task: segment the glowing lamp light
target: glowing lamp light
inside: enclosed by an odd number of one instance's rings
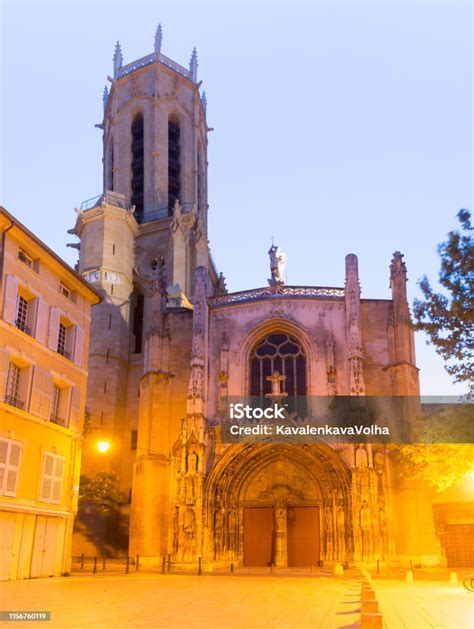
[[[105,440],[102,440],[97,443],[97,448],[100,453],[105,453],[109,450],[111,446],[110,442]]]

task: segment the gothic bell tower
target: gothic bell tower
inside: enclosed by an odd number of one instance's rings
[[[197,52],[193,50],[188,67],[183,67],[162,53],[162,31],[160,25],[155,33],[154,52],[125,65],[118,41],[113,55],[113,71],[103,95],[104,117],[97,127],[103,131],[103,192],[78,207],[75,227],[69,231],[80,238],[78,271],[103,293],[103,301],[94,310],[91,325],[91,340],[89,360],[88,410],[93,435],[85,445],[83,469],[87,475],[104,469],[117,474],[124,494],[131,491],[133,467],[137,452],[150,447],[141,444],[147,432],[139,430],[138,416],[146,416],[148,405],[146,393],[150,378],[159,379],[159,386],[148,390],[166,389],[160,400],[168,400],[171,380],[175,389],[180,386],[176,359],[185,344],[183,339],[191,328],[195,269],[203,266],[208,274],[212,293],[222,288],[209,252],[207,229],[207,144],[206,97],[197,78]],[[99,460],[93,446],[95,437],[108,437],[113,445],[110,455]],[[158,446],[167,452],[168,442]],[[183,382],[187,382],[188,374],[183,372]]]
[[[210,266],[207,239],[207,146],[206,95],[199,92],[197,51],[193,49],[188,69],[162,54],[162,30],[160,24],[155,34],[154,51],[150,54],[124,66],[120,43],[116,44],[113,60],[113,77],[108,77],[111,83],[110,92],[106,86],[103,93],[104,119],[100,126],[103,130],[104,195],[112,204],[116,201],[131,209],[136,221],[140,226],[137,242],[137,271],[146,274],[150,260],[162,256],[165,260],[172,305],[186,306],[193,291],[193,272],[197,265]]]

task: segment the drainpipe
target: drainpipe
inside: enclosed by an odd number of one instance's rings
[[[6,236],[7,232],[15,226],[15,222],[13,220],[10,225],[2,232],[2,239],[0,251],[0,294],[1,300],[3,303],[3,273],[5,254],[5,246]]]

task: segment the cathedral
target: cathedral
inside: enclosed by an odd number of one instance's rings
[[[207,168],[208,128],[205,93],[201,91],[196,50],[186,68],[163,54],[161,27],[157,28],[153,53],[124,66],[119,43],[115,50],[110,90],[104,89],[103,145],[104,193],[79,207],[73,234],[80,238],[78,270],[104,297],[92,312],[87,411],[91,430],[84,443],[83,473],[89,475],[105,470],[118,476],[121,491],[130,498],[121,515],[129,530],[128,551],[145,565],[158,566],[165,556],[177,567],[189,568],[201,561],[205,570],[233,565],[293,567],[377,560],[402,565],[410,563],[435,564],[440,558],[429,493],[420,484],[404,479],[391,452],[382,444],[346,444],[270,442],[229,443],[221,438],[221,423],[229,398],[269,395],[275,377],[284,396],[420,396],[406,288],[407,274],[402,254],[397,251],[386,261],[392,299],[361,298],[357,256],[350,252],[342,262],[339,287],[286,285],[284,275],[285,256],[277,245],[270,247],[270,269],[259,271],[255,287],[230,293],[210,254],[208,237]],[[96,436],[109,439],[111,447],[106,460],[93,449]]]

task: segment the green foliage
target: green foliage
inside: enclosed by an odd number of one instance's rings
[[[415,329],[421,330],[427,333],[438,354],[446,361],[446,369],[456,382],[466,382],[469,387],[469,396],[474,395],[474,246],[470,213],[466,210],[461,210],[457,215],[463,232],[453,231],[448,234],[448,240],[438,246],[438,252],[441,258],[441,269],[439,275],[439,282],[448,295],[437,293],[433,290],[426,275],[419,283],[424,299],[414,299],[414,309]]]
[[[474,444],[434,444],[410,444],[397,447],[401,458],[404,464],[404,474],[407,478],[418,479],[425,481],[438,492],[442,491],[465,480],[469,474],[474,473]]]
[[[473,442],[474,419],[474,403],[465,403],[463,404],[436,404],[424,405],[422,417],[413,422],[412,440],[417,442],[409,444],[393,446],[403,464],[403,474],[408,478],[423,480],[438,491],[442,491],[465,480],[469,474],[474,474],[474,448]]]
[[[120,505],[125,502],[125,496],[118,488],[118,477],[110,473],[100,472],[93,476],[81,475],[80,479],[79,498],[79,507],[86,508],[94,505],[100,513],[109,514],[117,511]]]

